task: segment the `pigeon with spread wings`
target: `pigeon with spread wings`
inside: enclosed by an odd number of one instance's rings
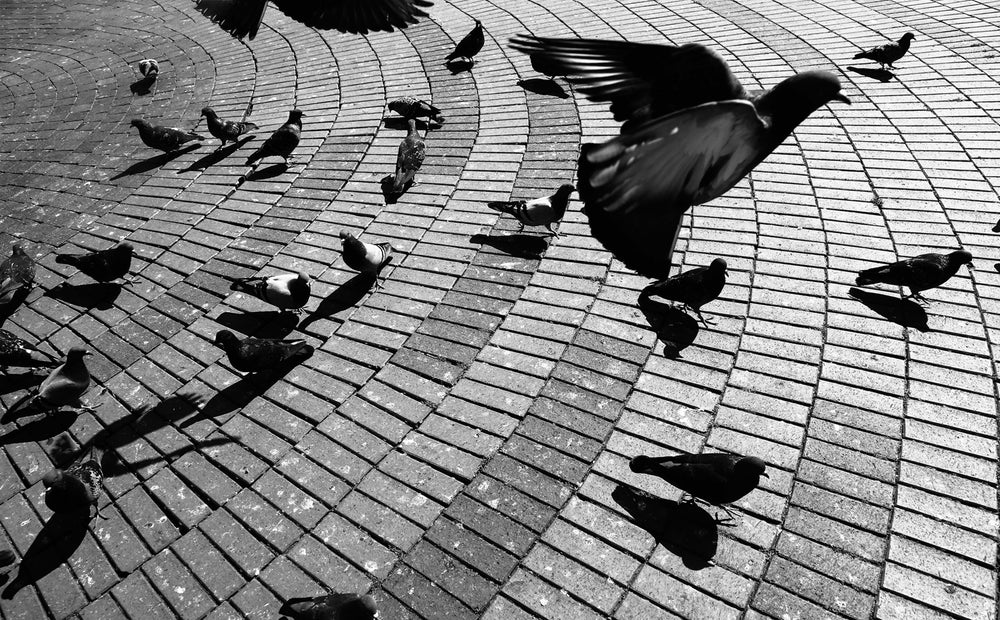
[[[624,123],[622,135],[602,144],[584,144],[579,162],[579,191],[594,236],[628,267],[647,277],[667,278],[683,212],[692,207],[723,195],[782,143],[799,123],[820,107],[834,100],[849,103],[835,75],[814,70],[791,76],[769,90],[751,95],[741,86],[718,54],[701,45],[668,46],[589,40],[548,39],[523,36],[512,41],[513,47],[531,55],[533,66],[545,74],[566,75],[592,100],[611,103],[611,112]]]
[[[433,5],[429,0],[275,0],[274,4],[288,17],[312,27],[322,29],[331,29],[364,35],[370,31],[390,31],[394,28],[405,28],[428,14],[423,9]],[[269,0],[195,0],[195,7],[202,13],[238,39],[248,37],[254,39],[262,22]]]

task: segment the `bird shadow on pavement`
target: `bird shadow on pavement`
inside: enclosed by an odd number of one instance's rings
[[[850,71],[884,83],[888,82],[896,78],[894,73],[886,69],[878,68],[880,69],[850,66],[846,68]]]
[[[123,171],[107,180],[114,181],[124,177],[150,171],[160,167],[173,160],[195,150],[202,145],[196,143],[180,149],[160,154],[145,160],[133,164]]]
[[[70,305],[92,310],[106,310],[110,309],[122,290],[122,285],[118,283],[92,283],[77,285],[71,285],[64,282],[45,292],[45,296],[61,301]]]
[[[852,286],[849,290],[849,295],[884,318],[903,327],[916,329],[921,332],[932,332],[928,325],[928,317],[925,309],[915,302],[897,297],[868,291]]]
[[[570,96],[562,86],[553,79],[534,78],[520,80],[517,84],[522,88],[533,93],[545,96],[549,96],[566,99]]]
[[[539,259],[548,247],[548,242],[546,238],[540,236],[518,233],[502,235],[488,235],[479,233],[471,236],[469,242],[478,244],[486,245],[511,256],[530,259]]]
[[[38,581],[51,573],[67,561],[80,546],[87,532],[89,520],[76,513],[58,514],[52,514],[25,553],[18,567],[17,575],[0,596],[5,600],[10,600],[23,588]]]
[[[36,372],[26,371],[16,374],[4,374],[1,382],[0,380],[0,395],[10,394],[21,390],[31,388],[38,385],[44,380],[47,375],[42,373]]]
[[[696,320],[685,312],[670,304],[653,300],[649,295],[640,294],[638,304],[650,327],[664,345],[663,356],[673,359],[680,357],[681,352],[693,343],[699,331],[699,326]]]
[[[31,292],[30,287],[22,287],[22,289],[14,294],[11,298],[11,300],[0,309],[0,326],[15,313],[18,309],[25,301]]]
[[[147,75],[137,80],[130,84],[130,90],[133,95],[145,95],[150,93],[151,87],[155,84],[157,77],[156,75]]]
[[[298,326],[299,331],[304,331],[309,325],[318,320],[325,319],[354,306],[370,291],[376,280],[366,274],[357,274],[342,284],[323,299],[313,312],[306,317]]]
[[[287,362],[266,372],[249,373],[231,385],[216,393],[198,407],[198,412],[193,416],[183,421],[178,427],[182,429],[189,427],[203,420],[210,419],[223,423],[220,419],[246,406],[258,396],[262,395],[292,370],[309,356],[297,356]]]
[[[288,163],[282,162],[283,163],[272,164],[263,168],[258,168],[243,177],[241,182],[252,181],[260,181],[265,180],[279,176],[287,171],[289,167]]]
[[[78,415],[67,411],[52,415],[43,415],[22,425],[0,437],[0,445],[6,445],[29,442],[41,442],[56,436],[68,430],[73,425]]]
[[[718,521],[703,508],[692,502],[680,502],[656,497],[643,491],[624,485],[618,485],[612,493],[612,497],[631,517],[634,522],[652,535],[659,544],[680,558],[686,567],[692,570],[700,570],[710,566],[718,548]]]
[[[177,174],[195,171],[203,171],[213,165],[217,164],[240,148],[245,143],[255,138],[255,136],[249,135],[238,141],[215,150],[194,162],[186,168],[178,170]]]
[[[384,126],[388,129],[407,131],[408,129],[408,123],[406,118],[399,116],[386,116],[383,120]],[[432,125],[428,122],[420,119],[414,119],[416,122],[416,128],[425,132],[441,126],[438,122]]]
[[[243,312],[245,313],[226,312],[222,313],[214,320],[230,329],[237,331],[245,335],[263,338],[283,338],[293,331],[299,323],[299,317],[295,314],[290,312],[268,311]]]

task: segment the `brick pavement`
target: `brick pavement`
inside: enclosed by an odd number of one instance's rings
[[[109,392],[95,412],[8,424],[0,453],[0,544],[27,558],[23,587],[0,605],[3,618],[275,618],[282,599],[333,590],[372,590],[386,618],[997,618],[997,391],[999,252],[989,230],[997,218],[1000,10],[984,2],[650,0],[436,1],[429,18],[404,31],[363,37],[311,30],[271,9],[257,40],[239,43],[197,14],[188,0],[85,0],[71,5],[0,1],[0,254],[21,236],[39,261],[38,287],[4,327],[62,351],[82,340],[95,352],[91,372]],[[709,330],[659,304],[635,303],[646,281],[625,270],[594,241],[575,201],[554,239],[540,240],[484,207],[484,201],[541,195],[574,178],[578,144],[612,137],[618,129],[603,106],[517,86],[539,75],[504,42],[516,33],[707,43],[722,53],[745,85],[766,86],[805,68],[838,69],[854,106],[820,110],[728,195],[691,210],[676,256],[686,268],[725,256],[731,272],[723,297],[706,308],[719,322]],[[739,526],[725,529],[675,503],[679,491],[627,470],[630,456],[707,450],[753,453],[767,460],[772,477],[738,504]],[[208,103],[225,117],[240,117],[251,104],[263,138],[295,105],[307,112],[301,143],[289,171],[270,169],[236,185],[255,139],[213,155],[214,142],[178,155],[158,156],[140,143],[128,121],[137,115],[190,128]],[[887,321],[893,303],[847,295],[856,271],[870,263],[958,245],[973,251],[977,270],[933,292],[927,315]],[[40,479],[52,465],[48,439],[66,429],[81,446],[93,441],[114,448],[99,519],[85,529],[60,526],[42,502]],[[434,99],[448,121],[427,136],[428,157],[414,188],[387,206],[379,182],[392,171],[401,130],[383,122],[386,101],[405,94]],[[306,336],[318,349],[307,362],[267,383],[239,377],[210,341],[222,327],[253,334]],[[227,278],[305,268],[316,278],[313,298],[297,325],[227,287]],[[138,247],[138,280],[122,289],[94,286],[53,259],[57,248],[103,248],[123,238]],[[372,291],[340,261],[338,232],[345,228],[398,249],[381,290]],[[846,69],[856,48],[905,31],[918,36],[893,81],[881,83]],[[473,73],[452,74],[438,60],[470,29],[473,15],[485,23],[488,39]],[[162,72],[150,95],[132,96],[136,60],[158,57]],[[5,378],[0,401],[11,404],[29,382]]]

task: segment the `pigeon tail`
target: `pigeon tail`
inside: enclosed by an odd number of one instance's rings
[[[523,206],[524,202],[522,201],[494,201],[487,203],[487,207],[501,213],[514,214],[515,209],[519,206]]]
[[[859,286],[864,286],[878,283],[882,274],[886,270],[884,266],[868,269],[861,271],[856,278],[856,284]]]
[[[403,170],[401,169],[397,171],[393,181],[393,191],[398,194],[402,194],[406,186],[412,182],[416,174],[416,170]]]

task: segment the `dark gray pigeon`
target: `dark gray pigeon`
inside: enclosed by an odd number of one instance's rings
[[[401,195],[408,185],[412,184],[416,174],[425,159],[425,144],[416,128],[415,119],[408,119],[408,135],[402,140],[398,149],[396,171],[393,181],[393,192]]]
[[[909,296],[921,301],[926,301],[919,292],[940,286],[957,273],[961,266],[967,264],[972,268],[972,255],[969,251],[959,250],[946,254],[928,253],[886,265],[861,271],[856,279],[857,285],[862,286],[878,283],[909,287],[911,292]]]
[[[180,148],[188,142],[205,140],[203,136],[194,132],[177,128],[161,126],[155,126],[142,119],[133,119],[130,124],[137,128],[142,142],[152,148],[167,152],[173,151]]]
[[[96,514],[104,477],[101,462],[102,451],[92,446],[73,464],[65,469],[55,469],[44,475],[42,481],[45,488],[45,503],[54,513],[86,515],[87,521],[92,517],[91,510]]]
[[[664,457],[637,456],[630,461],[630,469],[634,472],[658,476],[693,497],[722,508],[732,517],[726,505],[739,500],[758,486],[761,476],[767,477],[765,462],[759,458],[720,453],[686,454]]]
[[[8,331],[0,328],[0,370],[5,370],[9,367],[18,367],[35,368],[46,367],[53,368],[61,363],[54,357]]]
[[[236,370],[249,373],[272,370],[294,360],[302,360],[312,355],[314,348],[302,339],[290,340],[268,339],[248,337],[241,340],[228,330],[221,330],[216,335],[214,343],[225,351],[231,364]]]
[[[350,268],[370,276],[375,279],[377,288],[379,286],[378,275],[382,268],[390,262],[393,249],[389,243],[372,244],[358,240],[353,234],[347,231],[341,231],[339,235],[343,241],[343,247],[342,252],[345,264]]]
[[[82,272],[96,281],[104,283],[125,277],[129,272],[134,251],[133,245],[123,242],[111,248],[82,254],[58,254],[54,261],[58,263],[74,266]]]
[[[769,90],[748,94],[719,55],[700,44],[672,46],[596,40],[552,39],[523,36],[512,40],[512,47],[531,55],[533,65],[552,75],[567,75],[593,101],[610,102],[616,120],[624,121],[622,135],[602,144],[584,144],[579,162],[578,186],[593,235],[625,265],[648,278],[668,278],[673,250],[685,210],[723,195],[772,152],[811,113],[831,101],[848,102],[835,75],[815,70],[791,76]]]
[[[371,620],[377,616],[377,608],[374,598],[369,595],[347,594],[336,593],[312,598],[299,598],[287,600],[278,612],[296,620]]]
[[[647,296],[655,296],[679,302],[695,313],[706,326],[710,323],[702,315],[700,308],[704,305],[718,298],[726,282],[727,264],[723,258],[715,258],[709,266],[695,268],[649,285],[643,290],[642,295]]]
[[[913,33],[907,32],[898,41],[885,44],[856,54],[852,59],[865,59],[874,61],[879,63],[882,69],[887,65],[892,68],[893,64],[904,56],[907,52],[914,37]]]
[[[7,411],[0,422],[5,422],[14,418],[57,410],[63,407],[73,407],[92,412],[95,407],[82,405],[81,399],[90,386],[91,378],[83,358],[91,353],[82,347],[72,347],[68,353],[65,362],[54,369],[43,381],[40,385],[12,405]]]
[[[255,123],[244,121],[239,122],[221,119],[211,107],[206,107],[202,109],[201,115],[205,117],[209,131],[213,137],[221,140],[220,148],[224,146],[229,141],[237,142],[241,135],[257,130],[259,128]]]
[[[302,111],[295,109],[290,112],[288,120],[267,139],[246,161],[246,165],[253,165],[258,161],[270,156],[281,156],[287,163],[296,147],[299,143],[302,126],[302,117],[306,116]]]
[[[488,202],[487,206],[496,211],[509,214],[516,218],[521,225],[521,230],[526,226],[543,226],[557,237],[558,233],[552,229],[552,225],[563,218],[568,204],[569,197],[576,188],[571,184],[564,184],[558,188],[555,194],[526,201],[500,201]]]
[[[481,50],[485,42],[483,27],[479,20],[475,20],[475,26],[456,46],[454,50],[446,57],[446,63],[463,59],[470,63],[474,63],[474,58]]]
[[[288,310],[298,312],[308,303],[311,295],[311,277],[305,272],[274,275],[266,278],[262,277],[247,278],[234,281],[231,286],[232,290],[248,293],[279,308],[284,311]]]
[[[429,103],[409,96],[406,96],[388,103],[388,108],[407,119],[426,118],[438,124],[444,123],[444,118],[441,114],[441,110]]]
[[[22,243],[14,243],[11,256],[0,265],[0,315],[6,315],[13,311],[24,299],[33,287],[36,270],[36,263],[25,251]]]

